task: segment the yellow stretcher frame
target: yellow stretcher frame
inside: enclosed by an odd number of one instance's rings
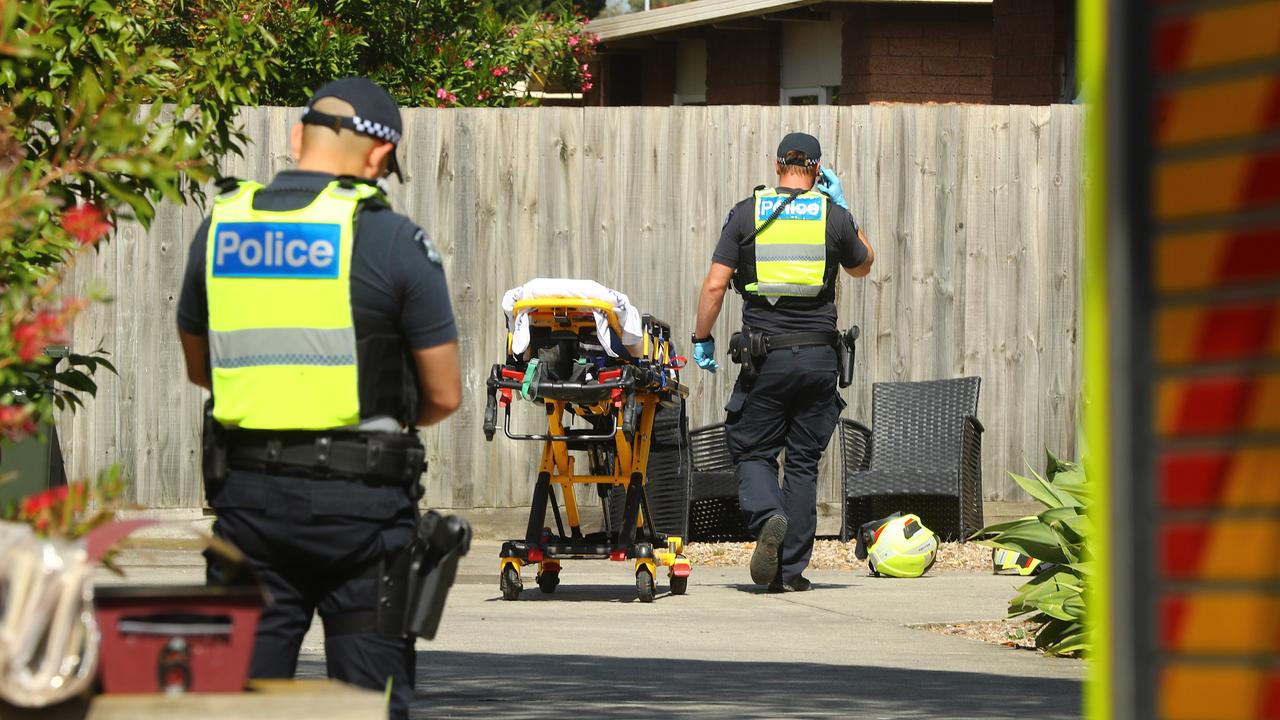
[[[508,364],[494,367],[485,431],[490,438],[496,429],[495,398],[507,411],[505,434],[515,439],[539,439],[543,444],[537,477],[546,490],[535,489],[529,528],[523,543],[513,540],[505,544],[500,558],[501,588],[505,599],[517,598],[523,586],[518,574],[525,564],[538,564],[537,581],[543,592],[553,592],[558,583],[561,559],[607,557],[613,560],[634,559],[637,588],[642,602],[653,601],[657,567],[668,567],[672,594],[684,594],[692,565],[683,554],[683,538],[656,533],[649,517],[649,543],[634,543],[635,534],[645,531],[648,508],[644,493],[654,420],[660,403],[681,401],[689,392],[677,379],[682,362],[673,354],[669,327],[646,316],[640,344],[628,348],[632,358],[616,360],[615,366],[597,374],[601,377],[621,377],[627,373],[622,367],[643,368],[645,380],[628,389],[616,388],[606,397],[587,399],[532,398],[547,407],[547,435],[519,436],[509,430],[509,407],[515,396],[512,364],[523,361],[512,354],[513,333],[507,333]],[[618,527],[618,538],[605,554],[600,545],[538,542],[533,536],[545,515],[545,506],[539,516],[539,502],[550,503],[563,534],[554,487],[559,487],[571,538],[581,538],[581,515],[572,486],[585,484],[621,486],[629,495],[623,525],[633,523],[626,515],[634,505],[632,497],[639,496],[632,528]],[[603,313],[616,337],[624,337],[613,303],[605,300],[565,297],[519,300],[512,309],[515,317],[527,312],[530,326],[578,336],[596,333],[596,313]],[[567,412],[583,418],[612,418],[613,472],[577,473],[570,445],[574,438],[564,419]],[[611,444],[599,434],[592,438],[603,446]],[[618,402],[621,394],[628,402]]]

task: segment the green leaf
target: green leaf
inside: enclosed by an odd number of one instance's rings
[[[1047,507],[1052,508],[1067,506],[1078,506],[1079,502],[1074,497],[1058,491],[1051,482],[1041,476],[1033,470],[1030,478],[1011,473],[1009,473],[1018,485]]]
[[[75,390],[86,392],[90,394],[96,394],[98,388],[96,383],[86,374],[77,370],[68,370],[54,375],[54,380]]]
[[[1041,523],[1028,523],[1018,527],[1007,530],[994,537],[992,541],[1000,546],[1015,550],[1044,562],[1065,563],[1072,561],[1063,551],[1058,534],[1048,525]]]

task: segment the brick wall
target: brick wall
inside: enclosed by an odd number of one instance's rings
[[[1046,104],[1070,100],[1074,94],[1074,77],[1069,69],[1073,66],[1074,22],[1074,2],[1070,0],[995,0],[992,7],[995,44],[993,101],[1004,104]]]
[[[707,85],[706,98],[708,105],[742,104],[777,105],[780,97],[780,33],[777,23],[763,25],[760,29],[710,32],[707,36]]]
[[[991,103],[993,95],[993,34],[991,9],[985,6],[902,6],[875,5],[846,10],[843,28],[843,66],[840,104],[860,104],[878,101]]]

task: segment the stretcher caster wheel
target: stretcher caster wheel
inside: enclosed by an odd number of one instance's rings
[[[641,568],[636,571],[636,583],[639,599],[643,603],[651,603],[655,600],[656,590],[655,580],[652,573],[646,568]]]
[[[502,594],[504,600],[517,600],[523,588],[519,572],[515,567],[509,565],[503,568],[500,577],[500,587]]]
[[[669,578],[670,591],[672,595],[682,595],[686,594],[688,586],[688,576],[674,576],[674,575]]]
[[[536,580],[540,590],[545,594],[551,594],[555,592],[560,582],[558,573],[542,573],[537,576]]]

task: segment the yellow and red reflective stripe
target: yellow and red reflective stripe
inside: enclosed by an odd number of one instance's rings
[[[1166,293],[1201,290],[1221,286],[1233,286],[1266,282],[1280,282],[1280,228],[1266,228],[1215,232],[1170,234],[1160,238],[1155,251],[1155,278],[1157,291]]]
[[[1159,528],[1160,552],[1158,563],[1162,576],[1167,580],[1188,581],[1259,582],[1280,580],[1280,563],[1276,562],[1276,549],[1280,540],[1280,523],[1271,518],[1249,517],[1231,517],[1208,521],[1168,521]]]
[[[1204,509],[1280,509],[1280,448],[1261,447],[1238,450],[1187,450],[1166,452],[1159,462],[1159,502],[1162,508],[1169,510]]]
[[[1245,667],[1227,667],[1205,664],[1179,663],[1163,668],[1160,679],[1159,714],[1166,720],[1249,720],[1280,717],[1280,671]]]
[[[1176,366],[1192,363],[1233,362],[1280,357],[1280,298],[1260,301],[1238,302],[1212,306],[1177,306],[1164,308],[1157,313],[1157,360],[1161,365]]]
[[[1280,4],[1264,0],[1240,5],[1206,9],[1191,15],[1170,17],[1157,23],[1155,39],[1155,64],[1160,74],[1204,70],[1268,58],[1280,53]]]
[[[1234,139],[1280,128],[1280,78],[1256,76],[1205,86],[1193,86],[1168,92],[1158,99],[1156,108],[1157,144],[1164,149],[1208,142]]]
[[[1260,376],[1240,375],[1165,379],[1158,384],[1156,402],[1157,436],[1165,438],[1178,438],[1238,434],[1280,432],[1280,372]]]
[[[1271,149],[1260,153],[1235,153],[1227,155],[1165,162],[1157,167],[1154,179],[1155,189],[1155,217],[1157,221],[1174,221],[1209,215],[1250,210],[1280,202],[1280,149]]]
[[[1181,593],[1167,596],[1161,602],[1161,626],[1159,640],[1163,650],[1198,655],[1252,656],[1280,651],[1280,609],[1273,595],[1241,591],[1215,591]]]

